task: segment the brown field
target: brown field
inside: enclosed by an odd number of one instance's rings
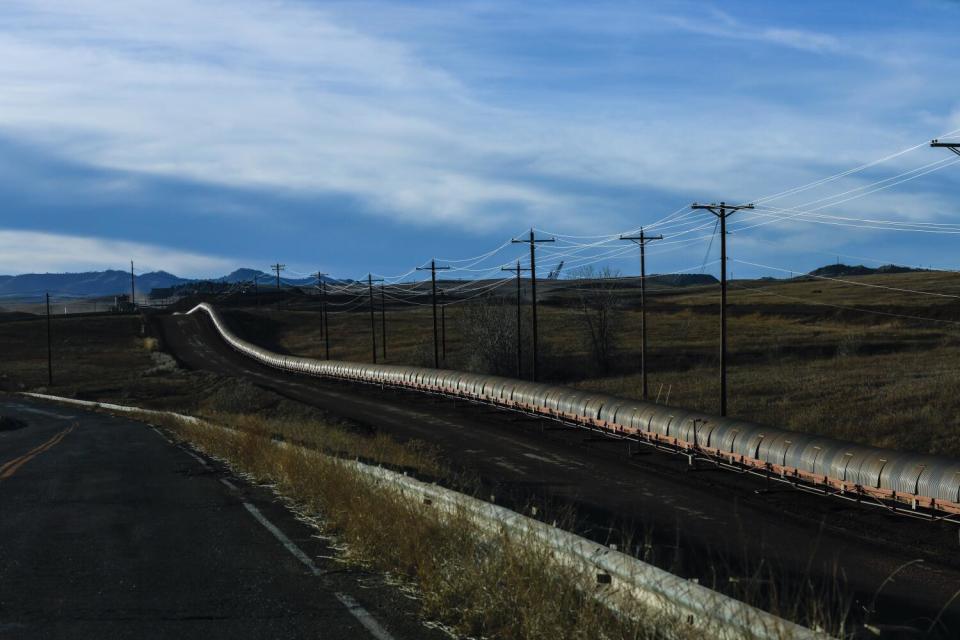
[[[847,277],[857,285],[824,280],[731,282],[729,300],[729,409],[732,416],[860,442],[925,452],[960,455],[960,399],[955,392],[960,379],[960,301],[960,276],[946,272]],[[210,374],[181,371],[142,334],[140,317],[107,316],[53,318],[54,392],[77,397],[121,400],[140,399],[157,408],[205,409],[205,399],[226,392],[224,383]],[[648,299],[650,399],[682,407],[715,412],[718,406],[719,294],[716,286],[655,289]],[[586,331],[576,292],[545,288],[540,309],[541,379],[632,397],[641,396],[639,368],[639,305],[635,281],[626,281],[618,294],[616,349],[608,372],[601,372],[585,341]],[[225,305],[226,316],[239,333],[265,346],[292,353],[323,358],[317,298],[300,296],[257,305]],[[13,390],[46,388],[45,323],[12,319],[0,322],[0,344],[5,345],[0,367],[0,389]],[[433,365],[431,307],[392,304],[387,307],[387,363]],[[371,361],[369,309],[363,306],[348,312],[330,312],[332,359]],[[447,307],[447,367],[466,368],[472,348],[458,326],[473,300]],[[479,302],[503,306],[504,326],[515,321],[511,286],[503,299]],[[383,360],[377,297],[378,362]],[[917,294],[890,288],[938,293],[945,297]],[[524,336],[525,356],[529,358],[529,335]],[[583,286],[573,281],[561,281],[569,287]]]
[[[729,412],[732,416],[876,445],[960,456],[960,399],[954,391],[960,382],[960,299],[960,275],[938,272],[877,275],[844,278],[856,284],[824,280],[770,281],[733,281],[729,293]],[[713,412],[718,410],[719,286],[656,289],[648,298],[648,367],[651,398],[677,406]],[[540,309],[541,378],[630,397],[641,397],[639,366],[640,324],[636,288],[623,288],[614,360],[609,372],[601,374],[585,342],[586,330],[575,292],[546,291]],[[316,302],[310,301],[228,310],[227,315],[240,334],[271,347],[297,354],[323,358],[324,351]],[[387,362],[432,365],[432,320],[429,306],[387,306]],[[332,359],[371,361],[370,319],[367,307],[348,312],[330,313]],[[447,367],[463,368],[471,349],[457,329],[464,307],[474,301],[447,307]],[[377,302],[378,361],[382,361],[378,297]],[[938,293],[939,297],[891,288]]]

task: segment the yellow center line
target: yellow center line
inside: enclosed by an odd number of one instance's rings
[[[7,479],[12,476],[25,464],[40,454],[48,450],[60,442],[65,436],[76,428],[78,423],[73,423],[70,427],[58,433],[45,442],[26,453],[4,464],[0,469],[0,480]]]

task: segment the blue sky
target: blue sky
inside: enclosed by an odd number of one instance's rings
[[[456,259],[481,254],[531,226],[564,236],[601,236],[652,224],[694,201],[759,199],[907,149],[960,127],[959,3],[933,0],[910,2],[319,2],[312,0],[6,0],[0,7],[0,202],[0,273],[120,268],[132,257],[142,270],[163,269],[189,276],[217,276],[236,267],[285,262],[295,274],[320,269],[342,277],[401,274],[432,257]],[[837,259],[960,267],[954,234],[875,229],[892,222],[960,224],[960,165],[950,165],[947,151],[922,146],[861,171],[768,203],[794,209],[787,221],[782,210],[737,214],[730,250],[743,261],[800,271]],[[700,269],[717,249],[694,215],[679,213],[659,227],[668,239],[651,256],[651,270]],[[634,253],[617,254],[596,238],[565,238],[543,252],[545,267],[565,256],[576,265],[604,258],[627,274],[636,270]],[[932,171],[877,191],[864,186],[941,161]],[[507,247],[472,268],[492,270],[521,253],[521,247]],[[736,262],[736,275],[777,275],[768,269]]]

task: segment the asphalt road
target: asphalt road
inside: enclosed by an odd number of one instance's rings
[[[365,638],[432,638],[441,636],[418,623],[414,603],[373,575],[354,571],[329,559],[334,553],[265,489],[247,484],[213,462],[173,443],[161,432],[141,423],[67,407],[0,395],[0,416],[13,416],[27,423],[23,429],[0,431],[0,638]]]
[[[417,438],[438,444],[455,465],[478,473],[498,501],[520,506],[533,501],[548,511],[560,504],[573,504],[582,517],[581,530],[596,539],[626,546],[645,544],[656,563],[710,585],[734,580],[755,582],[757,591],[765,592],[766,567],[784,579],[782,586],[822,594],[837,585],[849,593],[856,611],[870,610],[871,623],[910,626],[925,630],[960,587],[960,533],[956,524],[927,522],[890,514],[886,511],[797,491],[779,484],[767,485],[760,478],[707,467],[691,469],[684,458],[645,450],[642,455],[628,455],[625,443],[596,440],[581,431],[552,428],[536,421],[519,421],[505,412],[403,392],[287,374],[260,365],[228,348],[203,314],[164,317],[157,319],[165,345],[185,366],[248,379],[261,386],[403,439]],[[943,612],[940,625],[945,637],[960,637],[960,600]],[[801,594],[782,595],[785,607],[803,598]]]

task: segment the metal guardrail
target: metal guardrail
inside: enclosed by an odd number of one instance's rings
[[[725,640],[829,640],[830,635],[803,627],[691,581],[681,578],[631,556],[500,506],[383,468],[330,456],[314,450],[275,441],[277,446],[292,447],[305,454],[337,461],[373,482],[420,504],[433,507],[448,514],[464,514],[480,528],[492,535],[506,534],[525,544],[539,545],[548,550],[559,564],[584,576],[583,588],[593,597],[619,615],[631,617],[653,612],[677,623],[677,636],[689,637],[691,631],[703,637]],[[193,416],[115,404],[78,400],[45,394],[23,393],[25,396],[119,413],[173,418],[217,428],[224,428],[203,421]]]

